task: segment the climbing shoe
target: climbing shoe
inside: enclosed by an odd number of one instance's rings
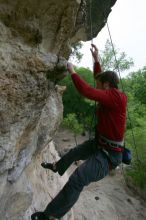
[[[56,173],[57,172],[57,168],[55,167],[55,163],[48,163],[42,162],[41,165],[43,168],[52,170],[52,171]]]
[[[48,220],[48,217],[47,219],[43,212],[37,212],[31,215],[31,220]]]

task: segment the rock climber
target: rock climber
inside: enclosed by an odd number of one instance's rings
[[[122,161],[122,154],[124,147],[124,135],[126,119],[126,112],[127,98],[125,94],[118,89],[119,79],[116,72],[110,71],[106,71],[102,72],[101,67],[99,62],[98,51],[97,47],[93,44],[91,44],[91,53],[93,57],[94,61],[94,76],[96,83],[96,88],[94,88],[89,85],[76,73],[72,64],[68,62],[67,68],[69,73],[76,88],[80,94],[88,99],[98,102],[97,108],[96,112],[98,120],[96,127],[96,133],[94,138],[86,141],[83,143],[73,148],[58,161],[51,163],[43,163],[41,164],[43,168],[52,170],[55,173],[57,173],[62,176],[72,163],[79,160],[84,160],[84,162],[78,167],[76,169],[70,177],[68,181],[63,188],[58,194],[47,206],[44,211],[32,214],[31,219],[34,220],[43,220],[58,219],[65,215],[72,207],[76,203],[83,188],[92,182],[101,180],[107,175],[111,169],[115,169]]]

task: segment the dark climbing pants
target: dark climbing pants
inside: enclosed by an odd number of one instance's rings
[[[66,170],[74,161],[81,160],[87,160],[79,166],[73,173],[70,177],[68,181],[63,188],[53,200],[49,203],[44,212],[44,213],[46,217],[51,216],[53,216],[57,218],[61,218],[63,216],[68,212],[78,199],[80,194],[84,187],[91,183],[99,180],[103,178],[108,174],[109,170],[109,163],[108,158],[105,153],[100,150],[97,148],[97,144],[95,140],[89,140],[80,145],[79,144],[76,148],[72,149],[64,156],[58,161],[57,166],[58,169],[60,174],[62,175]]]

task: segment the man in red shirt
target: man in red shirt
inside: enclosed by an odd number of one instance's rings
[[[98,118],[98,122],[96,128],[96,133],[95,138],[84,142],[71,150],[58,161],[55,163],[43,163],[41,164],[44,168],[49,169],[62,175],[73,162],[79,160],[85,160],[73,173],[70,177],[68,181],[63,188],[55,198],[51,201],[43,212],[38,212],[34,213],[31,217],[32,220],[38,219],[39,220],[45,220],[55,218],[60,218],[66,214],[75,203],[84,187],[91,183],[91,182],[98,181],[106,176],[111,168],[115,168],[122,162],[123,142],[126,118],[126,110],[127,98],[125,94],[118,89],[119,78],[116,73],[112,71],[108,71],[102,72],[98,58],[98,51],[96,46],[92,44],[91,52],[95,62],[94,65],[94,75],[96,82],[96,88],[94,88],[89,85],[82,79],[78,75],[75,71],[72,64],[68,62],[68,70],[71,75],[72,80],[76,88],[81,95],[91,100],[97,101],[98,103],[97,109],[96,113]]]

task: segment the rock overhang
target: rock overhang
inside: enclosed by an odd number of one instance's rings
[[[6,1],[0,0],[0,14],[1,20],[11,31],[11,36],[19,42],[20,41],[32,47],[40,47],[42,50],[53,53],[59,56],[65,57],[67,59],[71,51],[70,48],[73,43],[83,40],[84,41],[91,40],[91,38],[97,36],[97,35],[105,24],[108,16],[111,11],[111,7],[115,4],[116,0],[62,0],[64,1],[56,0],[30,0],[20,1],[16,0],[10,1]],[[92,23],[92,34],[91,31],[91,21]]]

